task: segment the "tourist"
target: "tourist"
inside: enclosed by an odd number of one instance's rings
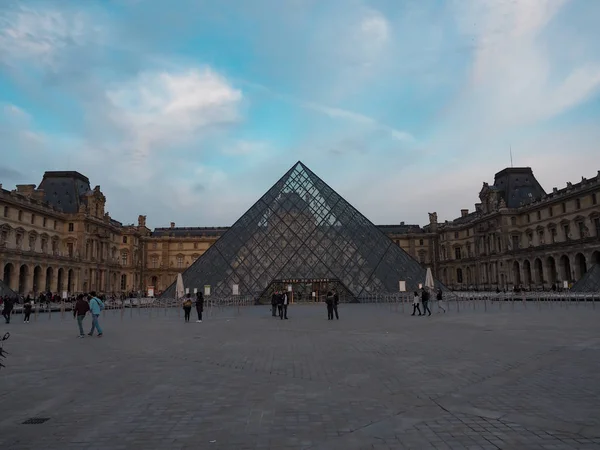
[[[75,305],[73,311],[74,318],[78,319],[77,320],[79,331],[79,338],[84,338],[83,321],[87,312],[91,309],[83,294],[78,294]]]
[[[414,291],[413,304],[413,311],[412,316],[414,316],[417,310],[420,313],[417,315],[421,316],[422,315],[420,307],[420,301],[421,303],[420,297],[417,291]]]
[[[285,319],[287,320],[288,319],[287,315],[288,303],[288,296],[286,292],[281,293],[281,307],[280,318],[281,320]]]
[[[197,318],[197,323],[201,323],[202,321],[202,316],[204,304],[204,300],[202,292],[198,291],[196,294],[196,301],[195,305],[197,313],[198,319]]]
[[[2,313],[3,317],[5,318],[6,324],[9,324],[13,307],[13,299],[6,297],[4,300],[3,308]]]
[[[283,304],[284,300],[283,296],[283,292],[279,292],[277,295],[277,302],[278,316],[281,317],[283,310]]]
[[[98,337],[103,337],[103,332],[99,323],[99,317],[101,312],[104,308],[104,303],[100,299],[96,297],[95,291],[91,291],[89,295],[90,300],[89,302],[89,306],[92,316],[92,326],[91,331],[87,334],[92,337],[96,329],[98,333]]]
[[[441,309],[445,314],[446,312],[446,310],[443,303],[443,294],[441,289],[439,289],[437,294],[438,308],[439,309]]]
[[[328,320],[333,320],[333,309],[334,297],[332,291],[328,291],[326,295],[326,300],[327,312]]]
[[[422,292],[423,313],[423,315],[426,315],[427,311],[429,316],[431,316],[431,310],[430,310],[428,305],[430,296],[428,288],[424,288]]]
[[[24,323],[29,323],[31,313],[33,304],[33,300],[28,297],[28,301],[26,301],[23,307],[24,319]]]
[[[335,313],[336,320],[339,320],[338,309],[339,300],[339,296],[336,290],[334,290],[333,293],[332,312]],[[333,313],[332,315],[332,320],[333,318]]]
[[[272,313],[272,317],[276,317],[278,301],[278,292],[274,290],[271,299]]]
[[[184,319],[185,323],[190,321],[190,317],[192,305],[192,301],[190,297],[190,294],[188,293],[183,303],[184,315]]]

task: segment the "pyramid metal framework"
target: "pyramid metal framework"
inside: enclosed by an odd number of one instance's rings
[[[584,275],[579,281],[572,286],[571,292],[588,293],[600,293],[600,264],[594,264]]]
[[[5,297],[3,296],[12,297],[16,297],[18,293],[16,293],[11,289],[1,280],[0,281],[0,296]]]
[[[416,290],[425,279],[426,269],[397,245],[301,162],[297,163],[278,181],[199,258],[183,273],[184,287],[201,289],[206,285],[211,285],[211,296],[232,296],[233,285],[238,285],[238,294],[261,296],[274,280],[293,279],[301,280],[316,279],[339,280],[356,299],[368,294],[399,292],[399,281],[404,281],[408,291]],[[161,297],[174,298],[176,284],[172,284]]]

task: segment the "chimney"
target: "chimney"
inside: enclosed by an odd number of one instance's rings
[[[483,208],[483,204],[481,203],[476,203],[475,206],[475,211],[478,212],[482,212]]]
[[[170,224],[170,228],[173,228],[171,229],[175,228],[175,222],[171,222]]]
[[[461,217],[464,217],[468,215],[469,211],[468,209],[461,209]]]
[[[557,187],[553,187],[553,193],[557,193],[558,192],[558,188]]]
[[[31,196],[32,198],[41,202],[44,201],[44,197],[45,197],[43,189],[35,189],[31,194]]]
[[[17,192],[26,196],[31,196],[31,195],[34,191],[37,185],[33,184],[23,184],[21,185],[16,185]]]
[[[405,225],[405,222],[403,221],[399,224],[403,226]]]

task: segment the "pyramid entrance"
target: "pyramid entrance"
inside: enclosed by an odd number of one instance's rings
[[[257,300],[269,296],[271,287],[288,280],[305,280],[297,283],[301,298],[307,295],[307,280],[334,280],[339,291],[359,301],[361,297],[379,293],[396,293],[402,280],[408,291],[416,290],[425,279],[426,269],[392,241],[379,229],[302,163],[298,162],[289,170],[200,257],[183,274],[184,285],[191,288],[209,285],[213,296],[225,298],[234,295],[252,295]],[[162,297],[175,297],[175,282],[163,293]]]
[[[278,291],[287,291],[293,303],[304,303],[323,302],[329,290],[337,292],[341,302],[351,302],[356,300],[353,295],[343,284],[339,279],[286,279],[284,280],[274,280],[260,297],[261,303],[269,303],[272,293]]]

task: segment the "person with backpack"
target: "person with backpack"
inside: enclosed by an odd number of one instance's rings
[[[85,299],[83,294],[78,294],[75,305],[73,309],[73,315],[77,320],[78,325],[79,329],[79,338],[84,338],[83,321],[87,312],[91,309],[88,303]]]
[[[101,311],[105,308],[104,304],[96,295],[95,291],[91,291],[89,295],[89,308],[91,312],[92,316],[92,326],[91,331],[87,334],[92,337],[96,329],[98,333],[97,337],[102,337],[103,333],[102,329],[99,323],[99,318]]]
[[[192,301],[190,297],[190,294],[188,293],[183,303],[184,315],[184,319],[185,323],[190,321],[190,317],[192,305]]]

